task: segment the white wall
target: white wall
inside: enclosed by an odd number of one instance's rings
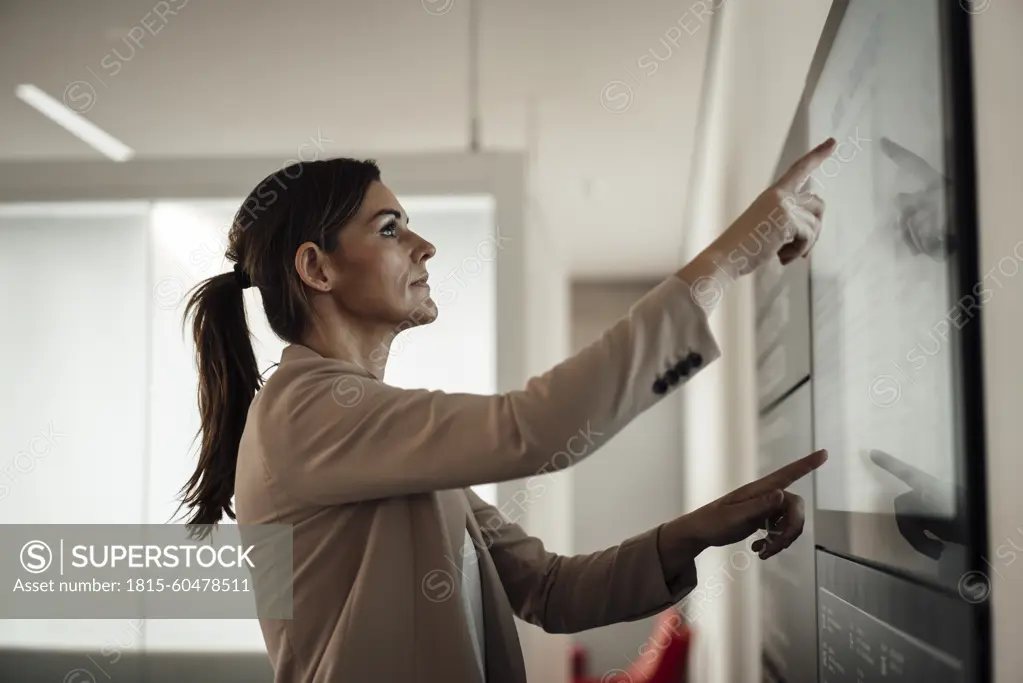
[[[1023,156],[1023,134],[1019,125],[1023,102],[1023,83],[1019,68],[1023,61],[1023,4],[1017,2],[977,3],[989,9],[972,17],[973,28],[975,113],[980,237],[980,276],[993,272],[994,279],[984,278],[993,295],[982,310],[989,514],[989,542],[992,588],[994,652],[993,681],[999,683],[1018,682],[1023,665],[1023,650],[1018,644],[1023,624],[1023,582],[1016,552],[1005,552],[1013,540],[1019,548],[1019,530],[1023,521],[1023,500],[1018,487],[1023,478],[1020,456],[1020,408],[1023,404],[1023,365],[1020,361],[1019,340],[1023,331],[1023,274],[1017,272],[1023,251],[1019,205],[1020,189],[1019,163]]]
[[[832,0],[779,0],[770,2],[725,3],[713,16],[710,54],[703,89],[703,98],[686,223],[688,241],[682,261],[692,257],[735,219],[770,182]],[[687,386],[683,413],[686,501],[691,510],[755,478],[756,387],[754,357],[754,322],[751,280],[746,279],[733,288],[712,316],[711,324],[722,348],[722,358]],[[704,683],[759,680],[760,639],[755,573],[729,571],[730,548],[707,551],[698,560],[701,581],[723,581],[728,588],[720,597],[685,611],[695,613],[693,676]]]
[[[632,536],[649,530],[684,513],[683,463],[680,454],[681,430],[678,417],[684,392],[673,392],[626,427],[595,454],[571,470],[573,493],[573,546],[576,553],[590,553],[614,546]],[[660,281],[573,283],[571,290],[571,340],[573,353],[582,350],[628,313],[630,307]],[[641,647],[648,645],[657,619],[656,615],[645,619],[598,628],[576,635],[574,639],[588,649],[589,675],[598,679],[614,669],[628,669],[630,663],[640,658]]]
[[[522,310],[520,339],[524,350],[524,374],[509,386],[503,386],[502,390],[523,388],[528,378],[545,372],[569,356],[568,309],[569,284],[566,271],[550,236],[551,227],[547,224],[535,201],[527,201],[523,233],[522,267],[524,306]],[[544,495],[529,499],[522,509],[513,511],[512,520],[521,525],[526,532],[543,540],[547,549],[560,554],[572,554],[572,469],[544,476]],[[517,625],[530,683],[563,683],[568,678],[570,637],[564,635],[548,634],[535,626],[517,619]],[[498,487],[498,499],[501,504],[514,505],[515,494],[525,489],[524,480],[501,483]]]
[[[146,421],[145,396],[147,361],[146,205],[68,206],[56,214],[42,207],[0,207],[0,307],[4,320],[4,335],[0,339],[0,368],[7,391],[0,392],[0,524],[109,524],[140,521],[144,509],[143,476]],[[0,620],[0,645],[23,646],[50,644],[66,647],[98,647],[124,630],[124,621],[76,620]]]

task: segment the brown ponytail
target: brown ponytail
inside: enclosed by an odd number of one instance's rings
[[[295,254],[302,244],[313,241],[329,253],[338,247],[339,230],[358,212],[370,183],[380,180],[380,170],[373,160],[337,158],[292,164],[268,176],[249,194],[236,214],[228,236],[227,259],[235,263],[235,272],[221,273],[202,282],[191,295],[185,308],[184,322],[193,317],[192,334],[195,344],[199,380],[198,393],[201,445],[196,469],[181,491],[181,503],[193,512],[187,523],[202,537],[225,515],[236,520],[232,503],[239,446],[252,400],[263,383],[252,346],[243,299],[243,288],[253,285],[258,288],[266,317],[272,331],[285,343],[300,343],[310,317],[306,290],[294,267]]]
[[[199,376],[198,397],[201,425],[197,438],[202,437],[197,468],[182,490],[182,503],[193,511],[188,523],[196,525],[211,525],[221,521],[223,513],[232,520],[236,518],[232,506],[238,450],[249,407],[262,382],[250,339],[244,304],[242,284],[236,274],[229,272],[211,277],[199,285],[187,303],[184,318],[193,317],[192,333]]]

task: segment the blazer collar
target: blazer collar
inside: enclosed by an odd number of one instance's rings
[[[293,362],[315,360],[336,364],[342,372],[358,375],[372,379],[376,379],[370,371],[355,362],[324,357],[309,347],[299,344],[287,344],[282,352],[280,365],[285,365]]]

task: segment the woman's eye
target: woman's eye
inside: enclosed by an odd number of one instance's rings
[[[396,236],[398,227],[397,223],[392,222],[383,226],[380,231],[382,235],[389,236]]]

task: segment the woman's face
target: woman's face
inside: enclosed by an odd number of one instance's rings
[[[330,254],[334,284],[332,294],[340,306],[353,316],[372,325],[382,324],[403,329],[432,322],[437,316],[437,307],[430,295],[430,288],[427,282],[427,261],[436,253],[433,245],[409,229],[409,220],[397,199],[383,183],[376,181],[368,188],[359,212],[339,233],[339,247]]]

